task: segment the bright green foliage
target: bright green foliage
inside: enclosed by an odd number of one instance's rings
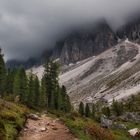
[[[16,74],[14,79],[13,92],[15,96],[20,96],[20,99],[22,103],[25,103],[26,102],[27,94],[27,79],[25,71],[23,67],[20,67]]]
[[[84,106],[83,102],[80,102],[79,107],[79,114],[82,116],[84,116],[85,112],[84,111]]]
[[[90,117],[91,113],[88,103],[86,103],[85,111],[85,115],[86,117]]]
[[[0,50],[0,96],[4,96],[5,89],[6,85],[6,69],[4,61],[3,56],[1,53],[1,48]]]

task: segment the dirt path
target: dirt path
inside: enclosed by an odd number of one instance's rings
[[[71,133],[70,133],[68,128],[58,119],[55,119],[55,120],[49,117],[43,116],[42,116],[38,119],[40,120],[36,120],[28,119],[26,126],[22,132],[21,133],[21,137],[20,135],[19,140],[79,140],[75,138],[74,137]]]

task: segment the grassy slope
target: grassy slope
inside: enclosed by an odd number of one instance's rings
[[[79,139],[86,140],[97,140],[95,139],[102,140],[109,140],[107,137],[110,135],[114,137],[110,138],[110,140],[131,140],[132,139],[129,135],[127,131],[127,130],[112,129],[110,130],[104,129],[103,131],[102,128],[101,129],[100,124],[96,122],[91,119],[87,119],[79,117],[76,117],[73,119],[66,117],[68,118],[63,118],[63,120],[75,136],[79,138]],[[140,128],[140,125],[135,124],[131,123],[127,123],[121,122],[127,126],[128,130],[134,128]],[[88,133],[85,132],[85,128],[91,128],[94,130],[92,131],[97,131],[97,132],[93,132],[93,135],[92,136]],[[98,132],[99,130],[100,132],[99,134]],[[136,140],[140,140],[138,139],[140,138],[136,139]]]
[[[20,130],[21,130],[25,122],[25,115],[28,111],[26,107],[12,103],[8,102],[5,101],[0,99],[0,140],[11,140],[15,139],[15,138]]]

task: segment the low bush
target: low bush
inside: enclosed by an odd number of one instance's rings
[[[115,140],[113,134],[110,130],[102,128],[100,126],[93,124],[92,125],[88,125],[86,128],[87,132],[94,138],[92,139],[105,140]]]

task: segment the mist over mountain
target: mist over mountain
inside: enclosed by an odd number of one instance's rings
[[[39,54],[33,58],[34,57],[32,57],[27,60],[15,60],[17,59],[7,61],[7,66],[10,67],[18,67],[22,65],[27,69],[33,66],[37,66],[42,64],[45,62],[46,58],[57,59],[59,58],[61,64],[64,65],[68,65],[71,63],[76,63],[79,61],[83,60],[92,56],[95,56],[103,52],[108,49],[113,47],[118,44],[119,40],[124,40],[127,38],[131,41],[135,43],[140,43],[140,18],[138,17],[132,20],[134,21],[130,21],[126,24],[125,24],[116,30],[113,30],[107,22],[106,20],[99,20],[96,24],[87,26],[87,25],[80,27],[74,29],[69,32],[62,38],[56,41],[54,47],[48,49],[48,48],[44,49],[43,53],[40,55]]]
[[[54,47],[57,40],[59,40],[68,34],[73,29],[81,27],[89,24],[94,25],[94,23],[100,19],[104,18],[114,30],[127,22],[129,18],[129,16],[136,12],[139,12],[140,4],[140,0],[127,1],[129,0],[119,0],[114,2],[113,0],[86,0],[88,1],[80,0],[75,1],[73,0],[59,0],[59,2],[54,0],[49,1],[49,0],[44,1],[32,0],[23,0],[25,1],[11,0],[10,2],[7,0],[0,0],[1,4],[0,5],[0,42],[1,46],[4,51],[6,60],[11,59],[26,60],[31,57],[35,57],[41,54],[44,50]]]

